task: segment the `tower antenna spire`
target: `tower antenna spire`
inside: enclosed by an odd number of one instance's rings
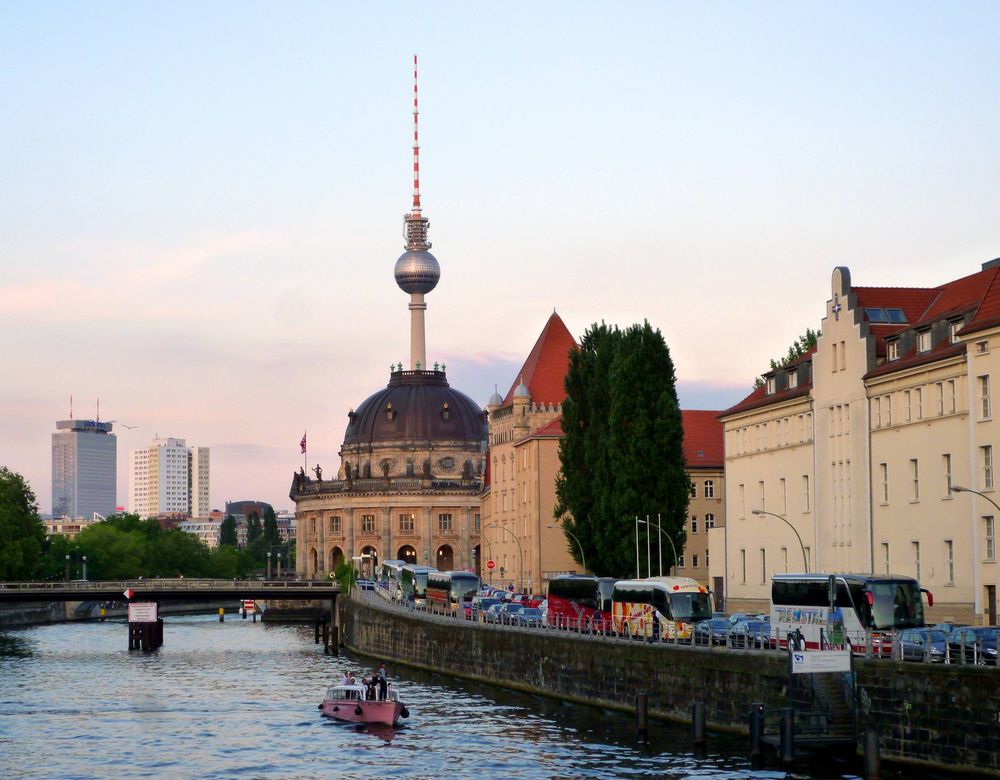
[[[412,213],[415,216],[419,216],[421,212],[419,178],[419,129],[418,122],[419,118],[418,95],[418,59],[415,53],[413,57],[414,74],[413,97],[413,193]]]

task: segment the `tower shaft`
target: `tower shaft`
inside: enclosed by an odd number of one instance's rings
[[[409,307],[411,315],[411,333],[410,366],[411,370],[427,370],[425,334],[425,313],[427,306],[422,293],[411,293]]]

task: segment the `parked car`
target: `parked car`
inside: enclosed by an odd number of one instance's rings
[[[731,629],[731,625],[728,619],[722,618],[713,618],[701,621],[696,624],[693,630],[692,636],[694,644],[699,645],[719,645],[726,644],[728,634]]]
[[[490,605],[486,610],[484,614],[484,621],[488,623],[501,623],[501,613],[506,603],[498,601],[495,603]]]
[[[518,603],[510,602],[505,602],[501,607],[499,611],[499,618],[501,623],[506,624],[511,624],[513,616],[524,609],[524,606]]]
[[[729,646],[743,648],[751,647],[765,649],[773,646],[770,621],[755,619],[744,619],[737,622],[730,627]]]
[[[516,625],[528,627],[541,627],[544,625],[541,610],[535,607],[525,607],[513,613],[510,618],[511,625]]]
[[[968,626],[957,628],[947,637],[947,653],[951,664],[963,663],[963,652],[965,663],[977,663],[987,665],[997,665],[998,651],[998,637],[1000,637],[1000,628],[993,626],[983,626],[975,627]]]
[[[927,660],[934,663],[943,663],[945,659],[946,648],[948,633],[937,628],[904,629],[899,636],[902,660],[921,662]]]
[[[487,612],[491,606],[503,603],[499,599],[488,597],[480,596],[473,598],[470,607],[470,613],[468,617],[473,620],[485,619]]]

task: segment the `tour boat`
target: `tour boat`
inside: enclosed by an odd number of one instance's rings
[[[328,688],[324,699],[319,708],[324,716],[345,721],[367,724],[371,723],[395,726],[400,717],[409,717],[409,712],[405,705],[399,700],[398,691],[390,687],[386,692],[386,700],[372,700],[366,698],[366,685],[333,685]]]

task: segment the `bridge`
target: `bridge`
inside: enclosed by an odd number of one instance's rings
[[[335,600],[340,591],[340,583],[330,580],[241,580],[176,578],[162,579],[148,579],[108,581],[44,582],[0,582],[0,602],[59,601],[180,601],[188,602],[251,599],[260,600],[272,599],[291,600]],[[131,597],[125,594],[131,590]]]

